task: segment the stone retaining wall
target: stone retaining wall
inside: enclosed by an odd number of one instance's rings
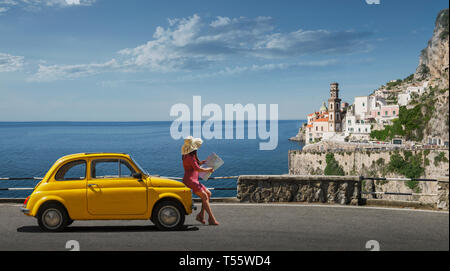
[[[361,198],[361,183],[358,176],[313,176],[291,175],[243,175],[238,178],[237,187],[237,198],[242,202],[255,202],[259,203],[264,202],[312,202],[336,204],[346,204],[359,205]]]
[[[297,175],[242,175],[238,178],[237,187],[237,199],[241,202],[263,203],[276,202],[294,202],[317,203],[339,204],[346,205],[360,205],[366,203],[367,197],[362,197],[362,184],[365,182],[358,176],[327,176]],[[417,200],[409,202],[427,204],[431,208],[445,210],[449,210],[449,184],[448,177],[438,178],[439,182],[434,182],[433,185],[436,189],[429,192],[437,195],[429,198],[435,200],[427,202],[419,200],[421,197],[414,196]],[[401,202],[405,202],[403,197],[397,197],[390,200]]]
[[[437,207],[438,209],[449,210],[449,181],[447,177],[447,180],[444,181],[444,180],[439,181],[438,186],[438,196]]]

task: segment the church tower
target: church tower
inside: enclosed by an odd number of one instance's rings
[[[331,132],[342,132],[341,121],[342,123],[341,107],[340,109],[341,99],[339,99],[339,84],[335,82],[330,84],[330,97],[328,100],[328,110],[329,114],[328,127],[328,131]]]

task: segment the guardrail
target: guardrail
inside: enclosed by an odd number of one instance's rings
[[[25,178],[17,177],[0,177],[0,182],[1,180],[6,181],[10,181],[31,180],[41,180],[44,178],[42,177],[23,177]],[[26,187],[14,187],[12,188],[0,188],[0,191],[9,191],[34,190],[34,188]],[[224,191],[234,191],[238,189],[235,187],[208,187],[209,190]],[[238,176],[225,176],[223,177],[209,177],[208,180],[229,179],[236,179],[240,177]],[[178,177],[156,176],[159,177],[175,180],[181,180],[184,178]]]
[[[379,181],[403,181],[432,182],[444,182],[441,180],[435,179],[413,178],[393,178],[375,177],[371,177],[359,176],[360,181],[366,180]],[[369,192],[361,191],[361,194],[374,195],[386,195],[409,196],[438,196],[438,194],[410,193],[392,192],[382,191],[384,192]],[[0,180],[8,180],[12,181],[25,180],[42,180],[42,177],[27,177],[23,178],[17,177],[0,177]],[[0,188],[0,191],[11,191],[30,190],[34,190],[34,188],[24,187],[15,187],[11,188]],[[232,191],[237,190],[237,187],[209,187],[208,190],[225,191]],[[240,176],[223,176],[221,177],[211,177],[207,180],[230,179],[238,179]],[[182,180],[183,178],[179,177],[175,177],[159,176],[165,178],[176,180]]]

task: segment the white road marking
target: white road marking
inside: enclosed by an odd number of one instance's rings
[[[404,208],[384,207],[362,206],[333,205],[319,204],[299,204],[294,203],[290,204],[283,203],[277,204],[279,203],[209,203],[213,206],[243,206],[250,207],[254,206],[265,207],[311,207],[334,208],[344,208],[363,209],[386,210],[400,211],[423,212],[427,212],[434,213],[450,215],[448,211],[429,210],[415,209]]]
[[[449,215],[449,211],[429,210],[416,209],[404,208],[384,207],[362,206],[333,205],[319,204],[308,204],[290,203],[292,204],[284,203],[217,203],[211,202],[210,204],[213,206],[226,206],[230,207],[235,206],[252,207],[256,206],[261,207],[311,207],[334,208],[345,208],[362,209],[385,210],[400,211],[421,212],[425,212],[432,213]],[[15,204],[1,203],[0,206],[4,205],[20,207],[24,204]],[[195,203],[193,204],[201,206],[201,203]]]

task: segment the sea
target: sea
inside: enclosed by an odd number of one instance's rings
[[[26,178],[31,177],[43,177],[47,171],[57,159],[68,154],[90,152],[116,152],[129,154],[144,168],[151,174],[172,177],[183,177],[183,170],[180,151],[183,144],[183,139],[174,140],[170,134],[171,121],[152,121],[150,122],[0,122],[0,177]],[[244,127],[246,132],[243,139],[213,139],[205,140],[198,152],[201,161],[213,152],[223,159],[224,165],[214,172],[212,177],[233,176],[252,174],[288,174],[288,151],[302,149],[303,143],[288,141],[290,137],[295,136],[304,121],[300,120],[280,120],[278,124],[278,146],[273,150],[260,150],[260,143],[268,140],[252,139],[248,139],[248,129],[250,124],[246,121],[241,123],[235,123],[234,127]],[[0,193],[0,198],[25,198],[32,192],[28,190],[3,191],[1,188],[33,188],[39,182],[35,180],[0,180]],[[215,188],[236,188],[236,179],[215,180],[201,181],[206,187]],[[213,197],[236,197],[236,190],[212,190]]]

